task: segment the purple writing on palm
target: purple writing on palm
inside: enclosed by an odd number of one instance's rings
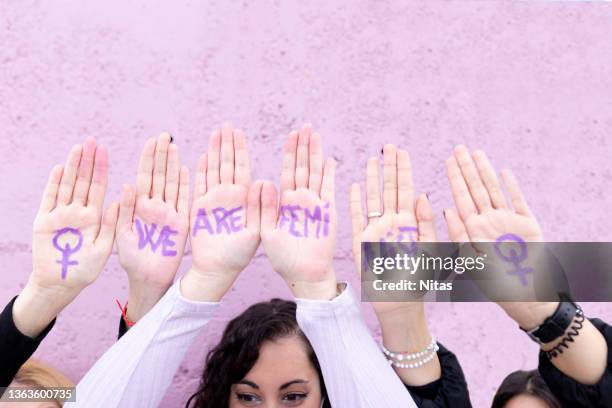
[[[329,235],[330,222],[329,203],[322,205],[316,205],[312,211],[308,208],[301,207],[300,205],[280,205],[280,215],[278,223],[278,228],[287,230],[292,236],[299,237],[308,238],[311,234],[318,239]]]
[[[66,279],[69,265],[70,266],[78,265],[78,261],[74,260],[70,260],[70,256],[75,253],[78,252],[82,245],[83,241],[83,235],[77,228],[66,227],[56,231],[56,232],[53,238],[53,244],[56,249],[62,253],[62,259],[55,261],[61,265],[61,278]],[[71,235],[76,237],[76,243],[71,243],[69,238],[66,238]],[[63,241],[63,244],[59,241]]]
[[[518,278],[522,286],[527,286],[528,282],[527,275],[534,272],[533,268],[524,266],[520,264],[527,259],[528,253],[527,244],[519,235],[508,233],[500,236],[496,239],[495,246],[495,251],[499,258],[508,263],[512,264],[514,268],[507,271],[507,275],[516,275]],[[505,250],[502,248],[510,246],[510,250]]]
[[[200,230],[206,230],[211,235],[221,234],[223,233],[230,234],[238,232],[245,228],[241,221],[243,214],[243,206],[239,206],[233,208],[227,209],[223,207],[219,207],[212,209],[210,214],[207,213],[206,209],[202,208],[199,209],[196,215],[192,232],[192,236],[195,238]],[[212,217],[212,223],[210,217]]]
[[[177,256],[177,251],[171,248],[177,244],[172,238],[177,235],[178,231],[172,229],[166,225],[161,228],[158,233],[158,225],[155,223],[148,224],[140,221],[139,219],[135,219],[135,224],[138,235],[139,236],[138,247],[141,250],[149,246],[154,254],[161,246],[161,256]],[[155,236],[157,232],[157,237]]]

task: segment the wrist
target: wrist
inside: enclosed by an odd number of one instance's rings
[[[331,300],[337,296],[338,292],[338,287],[336,278],[334,277],[329,279],[315,282],[303,281],[291,281],[287,283],[295,298],[299,298],[317,300]]]
[[[219,302],[231,287],[235,279],[222,272],[204,272],[192,266],[182,279],[180,289],[182,296],[189,300],[203,302]]]
[[[429,331],[422,303],[419,311],[419,307],[404,308],[404,309],[399,308],[392,311],[377,314],[379,319],[383,343],[388,349],[397,351],[414,352],[420,351],[430,343],[432,337]]]
[[[157,302],[161,299],[171,285],[150,285],[134,283],[130,280],[126,315],[128,319],[134,323],[138,321],[154,307]]]
[[[539,326],[549,317],[554,313],[560,302],[501,302],[500,305],[505,312],[522,328],[525,330],[531,330]]]
[[[13,308],[13,318],[16,328],[23,334],[31,338],[37,338],[44,330],[56,317],[78,294],[80,290],[62,287],[47,287],[41,286],[31,280],[30,279],[15,301]]]

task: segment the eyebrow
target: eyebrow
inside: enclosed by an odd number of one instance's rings
[[[306,380],[300,379],[296,379],[283,384],[278,388],[281,390],[285,389],[294,384],[305,384],[310,383]],[[236,383],[237,384],[246,385],[251,387],[255,389],[259,389],[259,386],[255,383],[249,380],[244,379]]]
[[[284,384],[279,387],[280,391],[281,390],[285,389],[294,384],[307,384],[308,382],[308,381],[301,379],[298,379],[291,381]]]
[[[238,382],[236,383],[239,384],[246,385],[256,389],[259,389],[259,386],[255,383],[251,381],[245,379]]]

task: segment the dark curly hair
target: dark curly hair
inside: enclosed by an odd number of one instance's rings
[[[492,408],[504,408],[511,399],[519,395],[528,395],[539,398],[550,408],[562,408],[561,404],[550,390],[542,377],[537,370],[531,370],[529,371],[516,371],[508,375],[503,381],[494,397]]]
[[[267,302],[263,302],[252,305],[241,314],[229,322],[224,332],[220,343],[209,352],[207,356],[204,370],[198,391],[191,396],[186,404],[186,408],[213,408],[228,407],[229,403],[232,385],[242,380],[255,364],[259,357],[259,351],[263,343],[283,338],[289,336],[296,335],[302,340],[310,361],[318,374],[321,386],[321,395],[325,398],[323,408],[330,408],[320,366],[314,351],[308,340],[299,328],[296,318],[296,302],[279,299],[273,299]]]

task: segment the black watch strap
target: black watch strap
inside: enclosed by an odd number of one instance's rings
[[[548,343],[562,336],[575,318],[578,306],[566,296],[562,296],[558,306],[554,313],[549,317],[539,326],[531,330],[522,329],[536,342],[541,344]]]

